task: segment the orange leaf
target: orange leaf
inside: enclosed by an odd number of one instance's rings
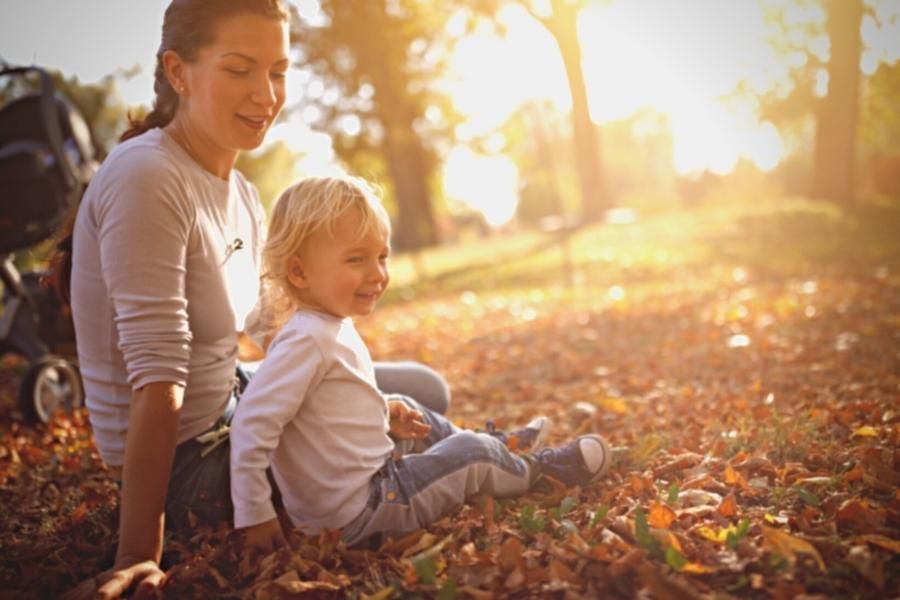
[[[607,397],[599,399],[596,403],[598,405],[602,408],[614,413],[623,415],[628,413],[629,409],[627,403],[623,400],[619,398]]]
[[[599,543],[598,545],[594,546],[589,550],[588,555],[595,560],[606,562],[611,562],[615,560],[615,556],[611,554],[608,547]]]
[[[730,485],[738,485],[744,490],[748,485],[742,474],[737,471],[729,464],[725,467],[724,476],[725,482]]]
[[[673,510],[660,502],[655,501],[651,503],[648,518],[648,522],[651,526],[663,529],[668,529],[677,518],[677,516]]]
[[[857,465],[852,469],[843,474],[842,477],[845,481],[849,482],[853,482],[862,480],[865,474],[865,471],[861,465]]]
[[[703,564],[694,562],[688,562],[681,567],[678,571],[685,573],[700,574],[704,574],[713,573],[715,570],[712,568]]]
[[[731,517],[738,515],[738,507],[734,493],[732,492],[727,495],[720,504],[717,510],[722,516]]]
[[[572,583],[578,583],[578,576],[561,561],[555,558],[551,560],[547,570],[548,575],[551,580],[555,580],[566,581]]]
[[[82,502],[72,513],[71,517],[74,522],[80,522],[88,512],[88,508],[86,503]]]

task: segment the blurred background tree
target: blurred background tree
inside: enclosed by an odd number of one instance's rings
[[[433,3],[423,0],[323,0],[320,4],[320,19],[314,23],[300,18],[292,36],[300,65],[312,72],[303,89],[305,115],[314,114],[310,125],[327,131],[332,137],[335,151],[355,172],[381,183],[396,215],[395,244],[399,250],[414,250],[438,242],[435,212],[439,186],[437,179],[440,149],[450,136],[454,118],[450,101],[434,83],[443,70],[452,42],[444,27],[451,11],[436,10]]]
[[[472,5],[479,11],[494,15],[504,6],[512,3],[522,7],[551,34],[559,49],[565,71],[572,103],[571,128],[572,158],[574,162],[581,205],[581,216],[585,222],[599,221],[612,204],[602,158],[599,126],[593,120],[590,113],[588,91],[584,76],[581,44],[579,40],[578,18],[581,10],[590,0],[550,0],[542,2],[533,0],[472,0]],[[536,130],[536,135],[541,135],[540,131]]]
[[[788,188],[792,191],[848,204],[859,198],[860,193],[891,193],[890,177],[900,177],[900,168],[893,159],[898,153],[895,140],[900,133],[896,107],[898,99],[897,62],[879,64],[876,71],[867,77],[860,71],[867,45],[863,35],[864,29],[873,36],[897,20],[897,5],[887,0],[798,0],[779,1],[765,0],[771,28],[770,42],[780,55],[788,75],[762,97],[762,114],[779,126],[783,135],[790,138],[799,151],[787,159],[780,170],[787,178]]]

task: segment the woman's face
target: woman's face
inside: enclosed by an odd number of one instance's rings
[[[183,64],[185,94],[181,105],[191,127],[215,146],[222,150],[234,152],[256,148],[261,144],[268,129],[275,120],[285,101],[285,75],[289,65],[287,24],[281,21],[249,13],[224,18],[217,24],[215,42],[199,51],[195,61]]]

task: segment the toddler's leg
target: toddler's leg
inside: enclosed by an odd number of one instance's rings
[[[420,454],[407,455],[396,461],[390,461],[373,479],[370,498],[365,510],[344,529],[344,536],[350,546],[378,534],[398,536],[429,525],[441,517],[462,506],[465,500],[477,494],[487,494],[498,497],[518,496],[526,492],[530,486],[532,467],[527,461],[509,452],[501,441],[489,435],[460,430],[439,441]]]

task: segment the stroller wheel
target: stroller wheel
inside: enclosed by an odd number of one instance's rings
[[[82,383],[78,372],[75,367],[63,358],[55,356],[46,356],[32,364],[22,381],[20,387],[20,407],[29,422],[49,422],[54,412],[59,409],[69,413],[83,404],[84,397]]]

